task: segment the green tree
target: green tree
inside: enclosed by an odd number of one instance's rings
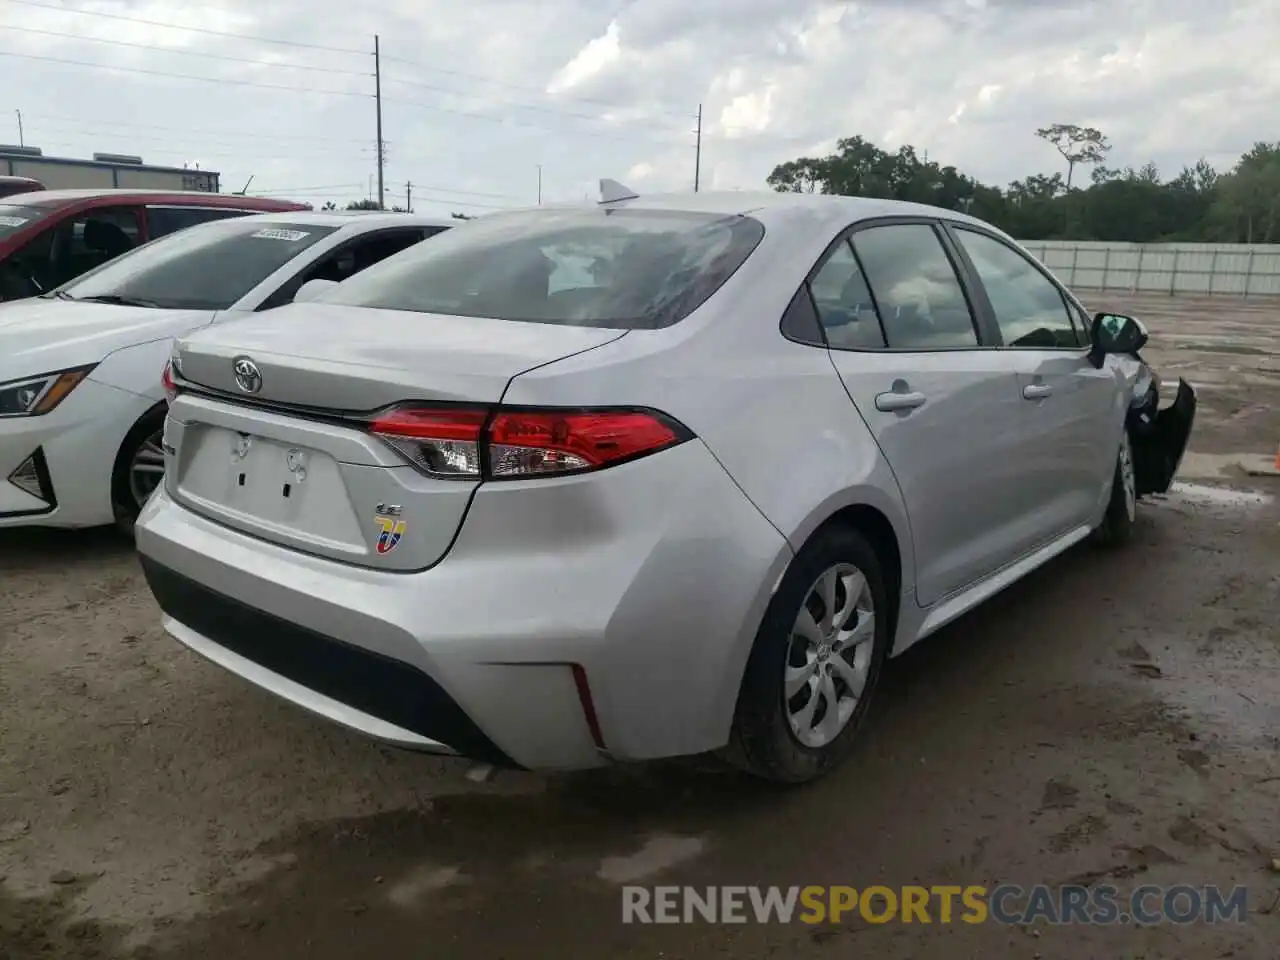
[[[1053,145],[1067,162],[1068,166],[1065,188],[1070,191],[1075,166],[1081,163],[1095,165],[1101,164],[1112,147],[1105,136],[1098,129],[1070,124],[1053,124],[1036,130],[1036,136]]]
[[[828,157],[804,157],[777,165],[766,182],[777,191],[836,194],[908,200],[968,212],[1026,240],[1065,239],[1152,242],[1164,240],[1280,242],[1280,143],[1257,143],[1227,174],[1221,174],[1202,158],[1167,181],[1154,164],[1113,169],[1102,162],[1111,146],[1097,130],[1056,125],[1035,132],[1044,139],[1058,138],[1069,167],[1065,173],[1031,173],[1002,189],[982,183],[951,166],[940,165],[909,144],[890,153],[860,136],[843,137]],[[1070,187],[1074,166],[1084,163],[1093,165],[1087,188]]]

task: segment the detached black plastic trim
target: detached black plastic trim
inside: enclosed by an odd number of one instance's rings
[[[163,612],[211,641],[285,678],[386,722],[447,745],[464,757],[508,768],[521,768],[487,737],[451,696],[429,675],[409,664],[368,651],[271,615],[208,588],[143,555],[139,558],[149,586]]]

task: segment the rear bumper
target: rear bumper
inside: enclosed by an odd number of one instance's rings
[[[147,504],[136,530],[144,569],[173,636],[217,663],[306,709],[385,741],[416,749],[457,753],[489,762],[541,769],[582,769],[614,759],[638,760],[701,752],[726,743],[743,667],[770,592],[790,554],[783,538],[755,509],[699,441],[597,475],[481,487],[451,553],[435,568],[411,575],[354,567],[269,544],[201,517],[173,501],[162,488]]]

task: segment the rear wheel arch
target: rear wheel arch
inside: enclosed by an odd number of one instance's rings
[[[738,689],[729,741],[717,752],[720,759],[738,768],[776,782],[797,783],[809,780],[834,766],[847,752],[875,688],[881,665],[894,645],[902,580],[902,552],[894,525],[885,513],[868,504],[856,503],[841,506],[814,527],[780,575],[758,626]],[[812,577],[834,564],[838,568],[851,564],[863,573],[878,623],[871,643],[866,686],[847,728],[828,744],[808,744],[785,732],[784,713],[790,707],[781,700],[780,673],[795,637],[791,627],[797,603],[807,602]]]
[[[837,525],[852,529],[861,534],[871,544],[880,560],[890,607],[890,637],[895,638],[899,616],[903,579],[903,557],[897,533],[888,517],[877,508],[864,504],[854,504],[839,509],[818,527],[811,539],[832,525]]]

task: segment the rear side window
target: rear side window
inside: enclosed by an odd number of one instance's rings
[[[691,212],[613,209],[543,210],[493,216],[452,230],[356,276],[319,298],[325,302],[394,310],[621,329],[657,329],[680,321],[713,295],[755,249],[764,235],[764,226],[752,218]]]
[[[208,208],[176,206],[147,207],[148,234],[153,239],[202,223],[248,215],[251,212],[232,208]]]
[[[848,243],[843,241],[832,253],[810,283],[812,296],[828,345],[834,349],[877,349],[886,346],[871,294],[861,269]]]
[[[933,227],[923,222],[872,227],[855,233],[852,240],[879,310],[889,349],[930,350],[977,347],[978,341],[972,315],[956,272]]]
[[[291,302],[304,283],[318,279],[341,283],[382,260],[399,253],[422,240],[425,236],[439,232],[436,227],[388,230],[365,235],[349,241],[320,257],[275,291],[256,308],[260,311],[270,310]]]
[[[266,278],[333,231],[335,227],[252,218],[241,218],[189,228],[152,242],[64,287],[66,293],[75,299],[108,299],[170,309],[223,310],[232,306]]]

